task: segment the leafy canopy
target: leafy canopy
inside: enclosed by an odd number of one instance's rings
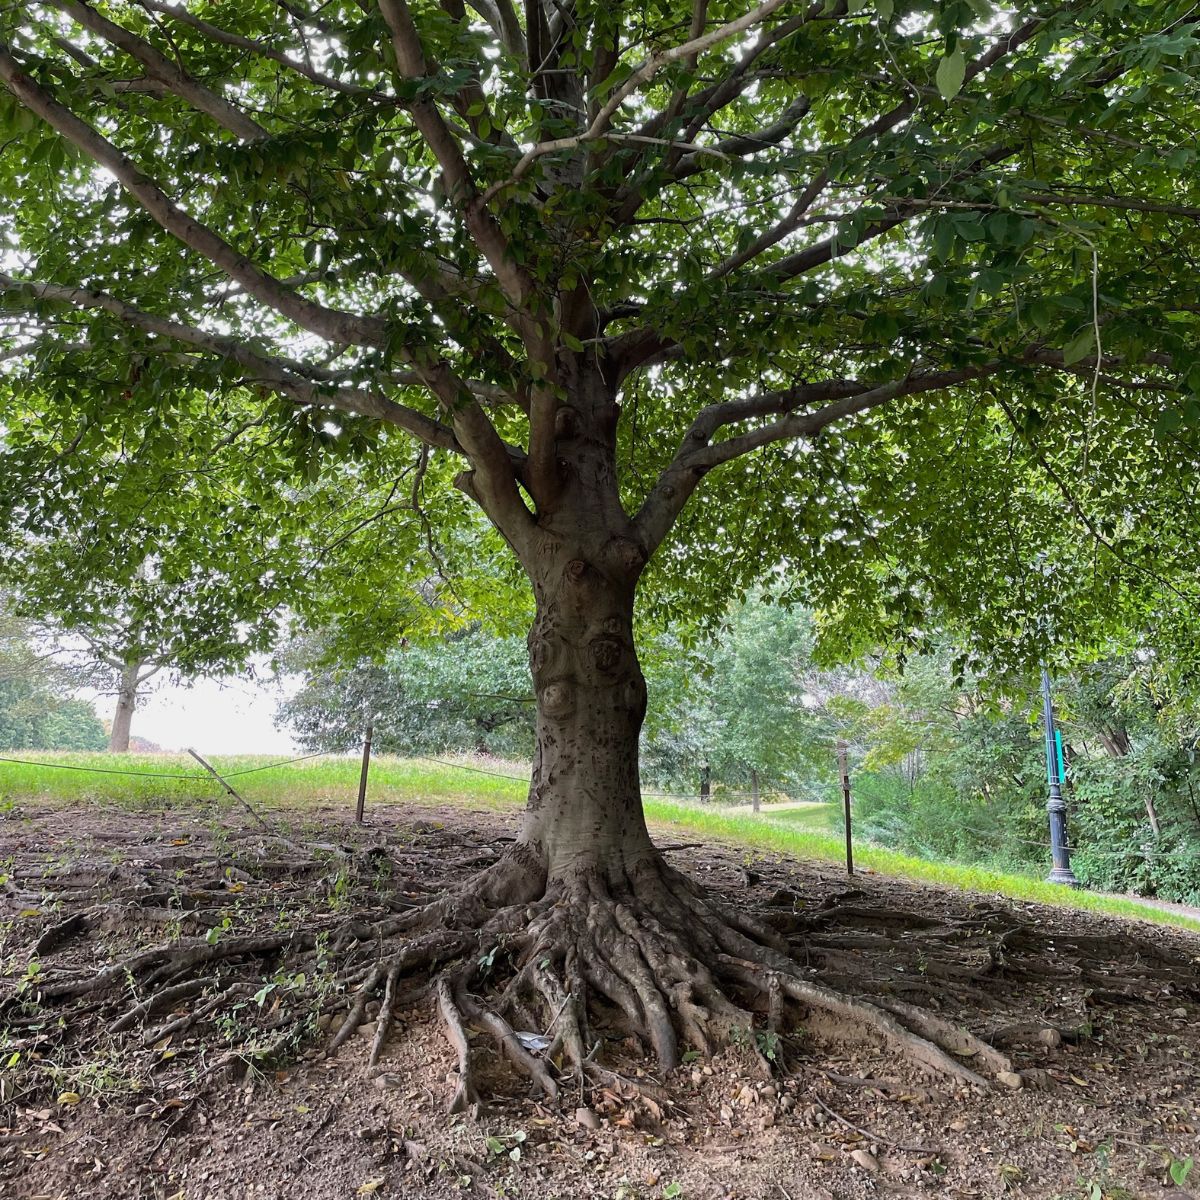
[[[1120,627],[1164,625],[1195,611],[1197,554],[1189,493],[1200,431],[1196,183],[1197,23],[1184,3],[839,0],[630,4],[493,0],[337,0],[318,6],[208,0],[51,0],[6,8],[0,31],[0,192],[11,199],[3,214],[4,506],[10,523],[64,526],[137,445],[155,458],[238,441],[269,483],[285,450],[310,485],[328,473],[350,492],[412,461],[412,439],[434,450],[430,481],[458,480],[524,561],[580,476],[567,408],[598,378],[611,412],[623,530],[656,558],[650,580],[664,614],[713,610],[781,555],[848,645],[889,632],[920,643],[934,611],[970,622],[975,648],[1026,660],[1051,639],[1088,645]],[[309,518],[295,491],[241,477],[231,509],[208,518],[236,538],[254,527],[254,504],[279,523],[278,545]],[[453,527],[469,519],[447,500],[442,514]]]

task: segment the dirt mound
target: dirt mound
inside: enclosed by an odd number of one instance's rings
[[[368,935],[388,913],[401,917],[499,857],[511,818],[455,809],[377,809],[362,830],[337,813],[305,814],[279,839],[227,816],[221,825],[182,813],[26,811],[1,821],[0,981],[0,1192],[6,1197],[402,1197],[819,1198],[894,1195],[1082,1197],[1186,1196],[1200,1176],[1186,1177],[1188,1155],[1200,1158],[1200,937],[1157,927],[862,876],[852,886],[833,868],[721,849],[671,851],[670,858],[722,900],[803,945],[817,990],[828,985],[896,1021],[895,1028],[815,999],[801,1023],[771,1026],[766,1003],[735,1046],[708,1060],[692,1054],[665,1077],[653,1071],[637,1039],[602,1027],[586,1073],[567,1071],[553,1030],[511,1025],[521,1050],[556,1080],[554,1099],[538,1094],[465,995],[463,1029],[488,1108],[479,1120],[445,1114],[461,1064],[428,987],[399,979],[364,1002],[355,1026],[355,978],[333,966],[333,945],[351,937],[354,969],[372,970]],[[907,1036],[939,1049],[962,1073],[914,1060]],[[355,1028],[333,1057],[326,1049],[349,1024]],[[196,960],[180,971],[179,946]]]

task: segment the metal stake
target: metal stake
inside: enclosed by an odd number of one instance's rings
[[[846,870],[849,877],[854,875],[852,835],[851,800],[851,791],[847,760],[847,746],[844,740],[839,739],[837,745],[838,764],[843,798],[845,837]]]
[[[357,802],[355,820],[356,824],[362,824],[363,822],[373,731],[373,723],[368,721],[365,732],[360,779]]]

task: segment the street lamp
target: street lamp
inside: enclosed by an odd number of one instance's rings
[[[1067,807],[1062,793],[1058,746],[1049,674],[1044,665],[1041,672],[1046,761],[1049,795],[1047,804],[1053,865],[1047,881],[1078,887],[1078,882],[1071,869],[1067,833]]]

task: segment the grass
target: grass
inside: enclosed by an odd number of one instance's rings
[[[837,811],[832,804],[815,804],[809,807],[784,809],[774,812],[769,806],[761,813],[761,818],[784,829],[800,830],[810,832],[831,834],[834,829],[834,821]]]
[[[0,760],[0,801],[66,804],[93,802],[138,807],[187,806],[226,803],[221,787],[188,755],[121,755],[41,752],[9,753],[3,757],[35,759],[46,765],[28,766]],[[447,802],[482,807],[509,807],[523,801],[529,788],[526,779],[497,777],[491,770],[514,776],[521,768],[459,757],[447,766],[434,760],[374,756],[369,775],[369,803]],[[358,756],[325,756],[275,767],[275,757],[242,755],[209,757],[208,761],[252,804],[263,809],[353,805],[357,792],[361,765]],[[132,774],[104,774],[100,771],[126,771]],[[184,775],[184,779],[156,777]]]
[[[0,761],[0,807],[35,801],[54,804],[106,803],[141,808],[172,806],[224,806],[231,802],[189,756],[157,755],[51,754],[10,754],[39,760],[46,765],[28,766]],[[835,863],[844,862],[844,842],[831,832],[832,805],[743,816],[650,796],[644,802],[648,820],[673,831],[752,850]],[[931,883],[958,889],[1160,923],[1200,932],[1200,920],[1145,906],[1125,898],[1063,888],[1030,877],[925,860],[876,847],[855,846],[855,865],[880,874]],[[512,810],[523,802],[527,789],[521,766],[466,758],[441,760],[377,757],[372,761],[368,805],[447,803],[477,808]],[[352,806],[357,793],[360,764],[356,757],[324,757],[261,770],[276,760],[259,756],[222,756],[210,760],[253,805],[266,809],[291,810],[327,806]],[[186,774],[186,779],[149,778],[144,774]],[[100,769],[139,772],[135,775],[89,773]],[[65,770],[61,767],[87,767],[89,771]]]

